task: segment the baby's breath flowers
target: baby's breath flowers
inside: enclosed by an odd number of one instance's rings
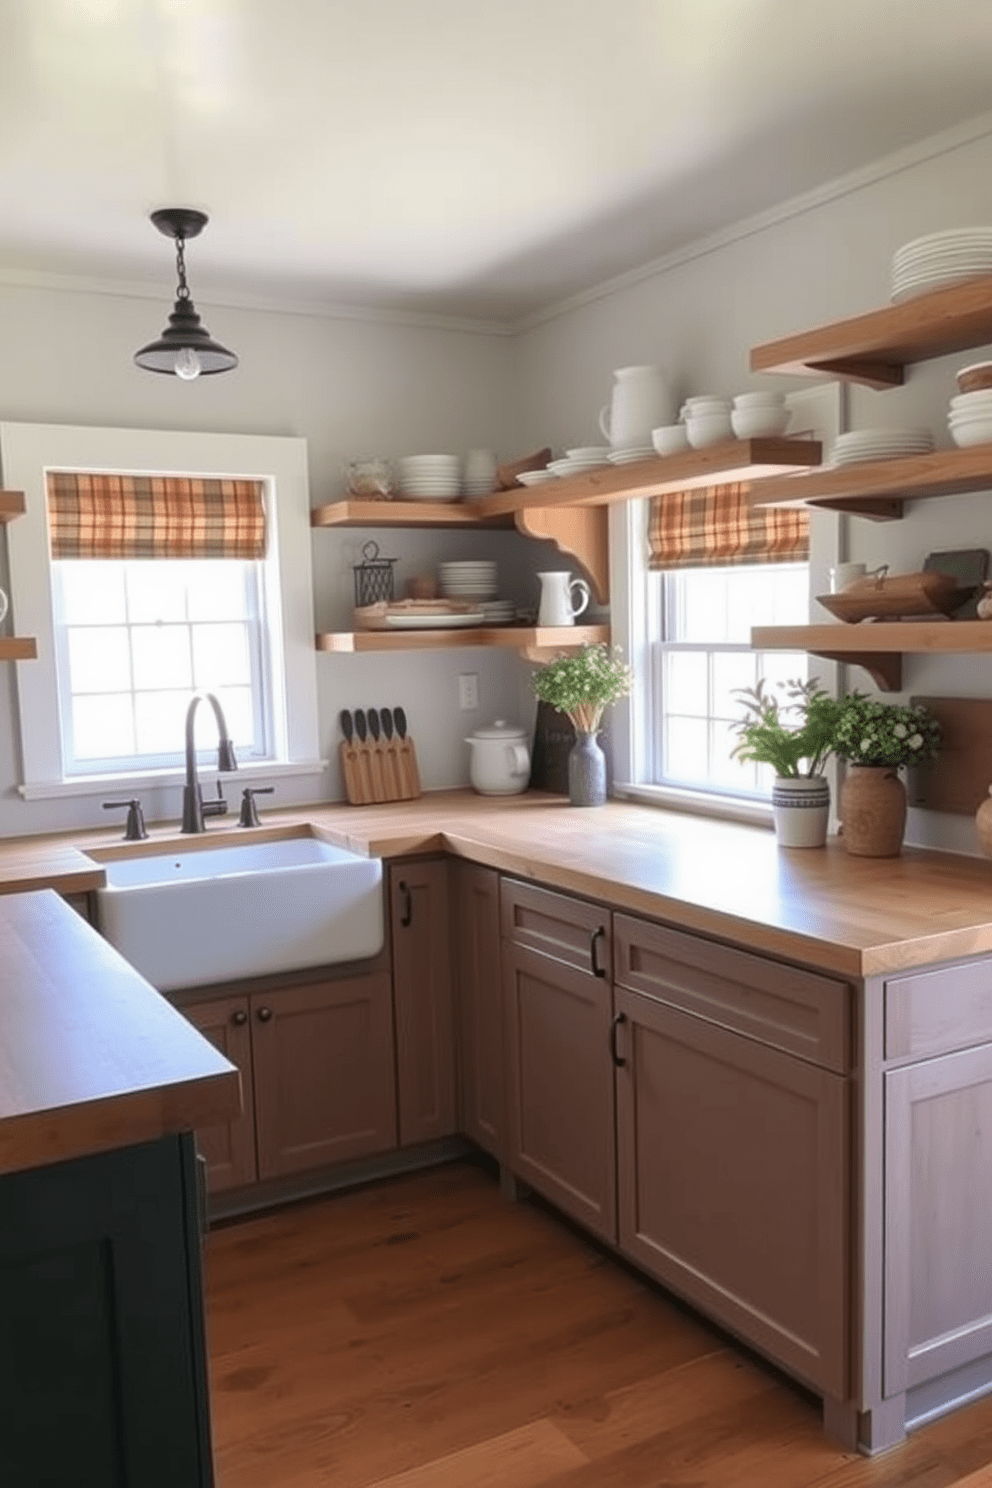
[[[536,697],[568,716],[577,731],[594,733],[599,729],[605,706],[629,694],[633,679],[632,671],[622,660],[618,646],[611,652],[605,644],[585,645],[577,654],[560,657],[544,666],[535,675],[533,684]]]
[[[855,692],[842,701],[834,729],[833,750],[837,755],[851,763],[864,765],[913,766],[927,762],[937,754],[941,740],[940,728],[935,718],[924,707],[885,704]]]

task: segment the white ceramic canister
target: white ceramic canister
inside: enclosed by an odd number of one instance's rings
[[[667,375],[660,366],[641,365],[616,369],[611,404],[601,410],[599,420],[601,429],[613,449],[652,447],[652,429],[677,422],[675,402]]]
[[[521,793],[527,788],[530,776],[530,757],[527,732],[517,725],[498,718],[492,724],[481,727],[465,740],[471,748],[470,769],[470,783],[478,793],[486,795],[500,795]]]

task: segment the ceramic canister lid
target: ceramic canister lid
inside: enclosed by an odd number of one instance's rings
[[[501,739],[513,741],[526,739],[527,731],[518,725],[501,719],[497,719],[491,724],[482,726],[470,736],[470,740],[484,740]]]

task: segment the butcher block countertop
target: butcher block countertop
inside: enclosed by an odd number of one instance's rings
[[[239,1072],[55,893],[45,890],[0,898],[0,1175],[117,1148],[229,1119],[241,1108]]]
[[[780,849],[771,831],[621,802],[598,808],[573,808],[565,799],[530,792],[513,797],[481,797],[467,790],[427,794],[414,801],[377,806],[315,805],[265,813],[254,837],[309,832],[363,854],[385,857],[442,851],[712,937],[848,977],[871,976],[992,951],[992,861],[907,848],[897,859],[852,859],[835,839],[824,849]],[[65,893],[100,887],[103,871],[83,853],[105,857],[159,850],[164,842],[175,841],[187,850],[246,839],[231,816],[197,837],[179,837],[174,823],[153,829],[147,843],[125,844],[117,832],[0,840],[0,893],[45,882]]]

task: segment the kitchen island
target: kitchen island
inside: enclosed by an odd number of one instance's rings
[[[986,1262],[985,1215],[992,1210],[992,866],[982,860],[908,849],[891,861],[850,858],[836,840],[822,850],[781,850],[771,832],[615,802],[590,812],[538,793],[496,799],[453,791],[381,807],[318,806],[265,814],[257,835],[314,834],[351,850],[388,858],[400,1126],[391,1146],[404,1148],[404,1101],[424,1117],[423,1136],[465,1133],[495,1156],[511,1179],[522,1179],[638,1265],[820,1393],[829,1432],[869,1452],[898,1442],[908,1427],[992,1386],[992,1276]],[[0,844],[0,884],[10,863],[10,885],[65,868],[73,895],[100,886],[101,859],[156,849],[176,836],[173,827],[153,829],[149,843],[126,844],[101,833]],[[205,1020],[217,1010],[250,1031],[256,1072],[280,1019],[279,988],[194,989],[190,1008]],[[210,828],[201,845],[245,838],[239,828]],[[403,1065],[432,1082],[403,1089]],[[256,1112],[259,1151],[272,1111]]]
[[[212,1481],[199,1256],[199,1206],[193,1129],[232,1116],[241,1102],[239,1074],[54,893],[47,889],[0,899],[0,1290],[3,1324],[0,1340],[0,1481],[8,1488],[104,1488],[110,1482],[152,1488],[208,1488]]]

